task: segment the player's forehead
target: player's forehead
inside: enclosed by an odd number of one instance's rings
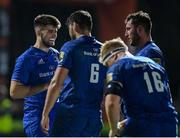
[[[103,56],[107,54],[108,53],[109,53],[115,49],[118,48],[112,44],[107,44],[103,46],[105,47],[102,48],[102,54]]]
[[[51,25],[44,25],[46,26],[41,26],[41,29],[44,30],[57,30],[59,29],[55,26]]]
[[[131,19],[127,21],[126,24],[126,28],[130,28],[134,26],[133,23],[132,19]]]

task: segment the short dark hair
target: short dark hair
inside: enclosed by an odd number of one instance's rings
[[[92,30],[92,25],[93,25],[92,21],[92,17],[89,12],[83,10],[79,10],[74,12],[67,18],[67,22],[66,23],[69,27],[69,23],[70,24],[74,22],[78,24],[80,28],[80,29],[84,30],[86,29],[90,31]]]
[[[136,26],[141,25],[142,25],[147,33],[150,33],[152,28],[152,22],[150,17],[148,13],[141,11],[139,11],[128,15],[125,20],[125,24],[126,23],[130,20],[132,20],[132,24]]]
[[[59,29],[61,25],[60,21],[55,17],[56,16],[45,14],[40,14],[42,15],[38,15],[34,20],[34,27],[40,26],[44,26],[51,25],[57,27]]]

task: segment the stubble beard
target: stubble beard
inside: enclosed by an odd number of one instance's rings
[[[130,45],[134,47],[138,47],[140,39],[139,34],[138,36],[137,32],[134,32],[133,36],[134,36],[131,40]]]
[[[47,41],[46,42],[44,38],[41,34],[41,40],[43,44],[46,48],[53,47],[55,44],[54,43],[52,44]]]

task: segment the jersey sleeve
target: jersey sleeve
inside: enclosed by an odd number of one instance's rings
[[[16,62],[13,72],[11,79],[11,80],[15,80],[20,82],[21,83],[25,85],[28,85],[28,82],[30,73],[29,68],[30,70],[29,63],[30,61],[26,58],[27,59],[23,58],[18,58],[16,61]]]
[[[144,51],[144,52],[139,53],[139,56],[142,56],[147,57],[151,59],[157,63],[163,66],[164,66],[164,59],[161,51],[157,49],[153,48],[149,48],[149,49]]]
[[[153,49],[152,48],[149,52],[148,50],[147,57],[148,57],[155,61],[157,63],[164,66],[164,61],[162,53],[160,53],[160,52]]]
[[[58,67],[66,67],[64,68],[70,69],[72,65],[72,46],[68,43],[66,44],[64,44],[60,51],[59,56],[59,60]]]
[[[122,92],[123,85],[122,82],[123,82],[122,69],[120,64],[115,64],[117,65],[112,65],[114,66],[110,67],[107,73],[106,80],[106,88],[105,95],[109,94],[113,94],[116,95],[121,96]]]
[[[56,49],[52,47],[50,47],[51,52],[52,51],[58,55],[59,55],[59,51]]]
[[[123,71],[122,65],[118,64],[114,65],[108,69],[108,71],[106,77],[106,82],[107,84],[111,82],[115,82],[119,83],[123,88],[123,75],[122,71]]]

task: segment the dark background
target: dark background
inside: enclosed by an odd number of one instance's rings
[[[35,36],[33,28],[33,21],[36,16],[43,13],[47,14],[51,14],[57,17],[61,22],[63,27],[59,30],[55,48],[59,49],[64,43],[70,39],[68,33],[66,25],[65,26],[66,19],[73,11],[81,9],[89,11],[92,15],[94,24],[92,34],[98,39],[103,42],[110,39],[120,36],[126,41],[124,34],[125,29],[124,20],[129,13],[141,10],[145,11],[149,13],[153,23],[152,36],[154,41],[161,49],[163,51],[166,63],[166,69],[169,75],[170,85],[175,106],[178,112],[180,112],[180,68],[178,64],[180,63],[180,45],[179,47],[180,29],[179,25],[180,23],[180,0],[174,0],[168,1],[160,0],[0,0],[0,136],[24,136],[22,129],[22,123],[23,109],[22,100],[13,100],[9,98],[9,87],[11,74],[17,57],[22,53],[31,45],[35,44]],[[104,127],[102,135],[107,137],[107,128]],[[8,128],[4,126],[14,126]]]

